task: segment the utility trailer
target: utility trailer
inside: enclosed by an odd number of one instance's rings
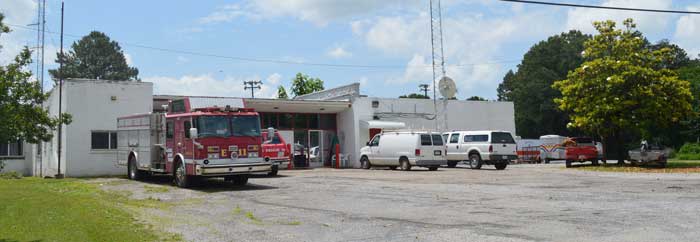
[[[176,186],[187,187],[200,178],[220,177],[239,185],[246,184],[250,174],[266,174],[271,171],[272,162],[261,155],[262,140],[259,115],[251,109],[210,107],[191,110],[187,109],[176,113],[149,113],[117,118],[118,165],[127,166],[128,178],[137,180],[152,174],[173,175]]]

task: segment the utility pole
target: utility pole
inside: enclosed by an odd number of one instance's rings
[[[251,91],[251,98],[254,98],[254,93],[255,89],[261,89],[261,87],[262,81],[258,81],[260,80],[256,81],[244,81],[244,90],[250,89]]]
[[[61,14],[60,47],[59,70],[59,107],[58,116],[60,121],[62,118],[62,95],[63,77],[62,68],[64,59],[63,58],[63,40],[64,18],[64,3],[62,0],[61,5]],[[59,123],[58,132],[57,158],[58,162],[58,172],[55,177],[58,179],[62,179],[64,176],[61,172],[61,164],[62,130],[62,123]]]
[[[422,92],[424,92],[424,96],[429,97],[428,95],[429,87],[428,89],[429,85],[427,84],[420,84],[419,87]]]

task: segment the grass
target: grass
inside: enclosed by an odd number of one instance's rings
[[[616,164],[604,164],[600,166],[582,166],[575,168],[577,169],[590,171],[613,172],[623,172],[646,173],[700,173],[700,160],[669,160],[665,168],[647,167],[643,167],[635,166],[627,164],[621,166]]]
[[[181,240],[180,236],[162,232],[156,231],[151,227],[136,220],[131,213],[133,208],[161,207],[164,203],[154,199],[135,200],[129,198],[129,192],[107,192],[100,189],[98,184],[94,184],[76,179],[43,179],[30,177],[21,179],[0,179],[0,241],[176,241]]]
[[[249,220],[255,224],[262,224],[262,222],[259,218],[255,217],[253,213],[249,211],[245,215]]]

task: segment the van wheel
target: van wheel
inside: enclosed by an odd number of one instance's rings
[[[472,169],[479,169],[481,168],[483,164],[479,154],[471,154],[469,157],[469,167]]]
[[[572,166],[572,161],[570,160],[566,160],[565,163],[566,168],[571,168]]]
[[[447,163],[447,167],[450,168],[455,168],[458,162],[459,161],[448,161]]]
[[[508,163],[502,162],[504,163],[499,163],[495,164],[495,168],[498,170],[503,170],[507,167]]]
[[[400,161],[401,169],[405,171],[410,171],[411,169],[411,165],[408,160],[407,158],[401,158]]]
[[[174,175],[175,179],[175,183],[178,187],[185,188],[189,187],[191,185],[190,176],[186,175],[186,169],[184,165],[181,161],[177,161],[175,167]]]
[[[431,171],[437,171],[438,170],[438,166],[432,166],[428,168],[430,172]]]
[[[389,169],[392,170],[396,170],[397,168],[397,166],[389,166]]]
[[[365,156],[364,155],[361,159],[361,165],[362,169],[369,169],[371,168],[371,164],[367,157]]]

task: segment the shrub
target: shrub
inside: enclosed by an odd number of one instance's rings
[[[700,143],[686,143],[678,150],[677,154],[677,158],[681,160],[700,160]]]
[[[20,179],[23,177],[22,174],[15,171],[9,171],[11,172],[0,173],[0,179]]]

